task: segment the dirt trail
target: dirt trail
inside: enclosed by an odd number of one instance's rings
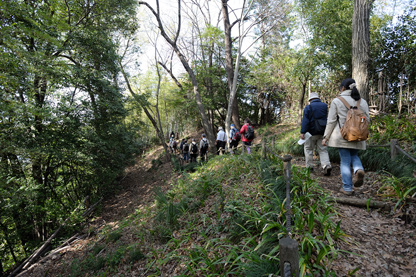
[[[346,205],[336,204],[342,219],[341,228],[349,235],[344,242],[339,242],[337,246],[344,251],[330,267],[339,276],[346,276],[358,269],[355,273],[356,276],[416,276],[416,234],[414,226],[407,224],[399,218],[399,214],[395,214],[390,211],[368,210]],[[165,163],[159,166],[157,170],[152,170],[152,160],[158,157],[163,149],[159,148],[140,160],[136,165],[128,169],[124,178],[120,184],[120,193],[103,203],[103,209],[100,217],[94,219],[90,226],[97,233],[105,226],[112,226],[117,227],[120,221],[136,210],[151,204],[154,200],[154,190],[157,186],[164,192],[179,174],[173,174],[171,163]],[[92,234],[91,236],[74,242],[58,254],[44,258],[21,276],[66,276],[68,272],[68,266],[75,259],[80,259],[88,255],[90,247],[98,238]],[[341,182],[339,165],[333,164],[332,176],[325,177],[319,169],[312,175],[322,187],[335,197],[340,196],[339,190]],[[354,197],[378,199],[377,192],[381,185],[377,180],[378,176],[375,172],[366,172],[366,185],[357,189]],[[295,157],[292,162],[297,166],[304,166],[304,157]],[[134,242],[134,236],[126,235],[130,239]],[[348,253],[355,253],[359,255],[353,255]],[[259,136],[256,141],[260,140]]]
[[[144,208],[154,202],[154,192],[157,187],[166,192],[169,186],[178,175],[174,173],[171,163],[164,163],[158,166],[157,170],[152,169],[152,160],[158,158],[163,151],[162,146],[148,153],[146,157],[139,159],[136,164],[125,171],[125,175],[119,185],[119,192],[103,202],[102,209],[99,216],[93,219],[83,233],[90,231],[89,235],[76,240],[54,255],[48,255],[33,265],[19,276],[28,276],[32,277],[43,276],[68,276],[69,272],[69,265],[76,259],[83,259],[90,253],[91,247],[94,243],[103,239],[96,236],[105,226],[107,228],[112,227],[117,228],[120,223],[137,209]],[[129,234],[129,230],[125,229],[123,235],[123,239],[131,240],[131,244],[135,243],[135,238],[133,234]]]
[[[362,208],[341,204],[335,204],[342,218],[341,228],[348,236],[345,242],[338,243],[337,247],[345,252],[329,267],[340,276],[345,276],[353,272],[358,268],[354,275],[359,276],[416,276],[416,230],[413,225],[407,223],[399,217],[403,214],[392,210],[386,211]],[[316,179],[319,184],[334,197],[345,197],[339,191],[342,183],[339,164],[332,164],[333,168],[331,176],[323,176],[323,172],[319,169],[310,175]],[[350,197],[378,200],[383,200],[377,193],[382,184],[379,180],[380,176],[374,172],[366,172],[365,183],[361,188],[355,188],[355,195]],[[304,158],[296,158],[294,164],[298,166],[304,166]],[[414,207],[409,209],[415,213]],[[355,255],[349,253],[355,253]]]

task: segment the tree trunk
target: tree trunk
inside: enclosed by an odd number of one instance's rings
[[[369,79],[368,74],[368,69],[370,60],[369,18],[370,11],[374,0],[354,0],[354,6],[352,28],[352,76],[355,80],[357,84],[357,88],[360,93],[361,97],[368,101],[369,101],[369,96],[368,83]]]
[[[179,35],[181,27],[181,4],[180,0],[178,2],[178,28],[174,38],[173,39],[169,37],[165,30],[160,17],[159,8],[159,2],[160,1],[156,0],[157,10],[154,10],[148,3],[143,1],[138,1],[139,5],[145,5],[152,13],[155,17],[158,23],[158,27],[162,35],[167,42],[172,48],[181,62],[188,74],[191,80],[196,103],[201,117],[202,124],[209,141],[212,143],[215,142],[215,137],[213,131],[212,126],[209,121],[200,95],[197,81],[194,72],[190,66],[187,60],[182,53],[178,47],[177,42]]]
[[[302,115],[304,103],[305,96],[306,90],[306,83],[305,81],[302,85],[302,91],[301,96],[299,102],[298,115],[297,126],[300,126],[302,121]]]
[[[163,130],[158,127],[162,128],[160,120],[160,115],[158,111],[157,113],[158,117],[159,125],[158,124],[149,111],[146,106],[147,105],[144,105],[140,99],[140,98],[133,90],[130,84],[128,77],[125,72],[121,62],[119,62],[121,72],[125,80],[129,91],[133,97],[139,104],[143,109],[148,118],[151,122],[153,126],[154,127],[158,137],[160,139],[165,151],[165,155],[168,162],[170,160],[170,156],[169,151],[165,142],[163,131]]]
[[[377,92],[379,96],[380,101],[379,102],[379,112],[381,113],[383,110],[384,95],[383,86],[383,72],[381,71],[379,72],[378,87],[378,92]]]
[[[231,30],[231,26],[229,18],[228,8],[227,4],[228,0],[222,0],[222,12],[224,24],[225,44],[225,69],[227,74],[228,84],[228,89],[230,94],[232,93],[234,80],[233,60],[232,55],[232,47]],[[235,93],[232,100],[232,120],[238,129],[241,127],[239,119],[239,114],[237,98]]]
[[[403,91],[403,79],[404,77],[402,72],[400,75],[400,88],[399,93],[398,110],[398,117],[400,117],[402,109],[402,105]]]

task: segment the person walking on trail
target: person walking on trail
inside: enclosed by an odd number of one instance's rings
[[[251,149],[250,149],[252,142],[254,138],[254,129],[252,125],[250,120],[247,117],[244,121],[244,125],[242,127],[240,131],[241,136],[242,134],[242,139],[243,143],[247,150],[247,154],[251,154]],[[243,147],[241,154],[243,154],[244,150],[244,148]]]
[[[179,150],[181,154],[185,153],[183,151],[183,146],[186,141],[186,140],[184,137],[181,141],[181,142],[179,146]]]
[[[202,134],[202,140],[201,138],[199,149],[200,147],[200,153],[201,161],[205,161],[206,159],[207,154],[209,147],[209,143],[208,139],[207,139],[205,134]]]
[[[234,152],[236,149],[240,140],[241,140],[241,136],[239,131],[238,130],[233,123],[232,125],[231,123],[230,130],[229,140],[230,146],[230,150],[231,154],[234,154]]]
[[[198,148],[198,147],[196,143],[195,139],[192,139],[192,141],[190,147],[190,162],[195,162],[197,161],[198,151],[199,153]]]
[[[305,140],[305,135],[308,131],[312,136],[304,142],[304,150],[306,166],[311,172],[314,169],[313,156],[316,147],[319,154],[320,162],[325,176],[330,176],[332,168],[330,162],[328,152],[326,146],[322,145],[323,136],[326,128],[328,111],[328,106],[319,99],[319,95],[315,92],[311,92],[308,101],[309,99],[310,104],[305,107],[301,126],[301,131],[300,138]]]
[[[342,136],[341,130],[346,121],[348,111],[352,108],[361,110],[363,113],[363,117],[360,121],[370,120],[369,115],[369,109],[368,104],[365,100],[361,98],[354,79],[349,78],[342,81],[340,87],[340,97],[334,99],[331,103],[329,111],[328,120],[322,143],[321,145],[338,148],[341,162],[340,168],[343,186],[341,187],[340,192],[347,195],[352,195],[354,192],[352,187],[359,187],[363,185],[365,172],[360,159],[358,156],[358,150],[366,150],[366,141],[349,141]],[[348,109],[343,101],[345,101],[350,106]],[[353,174],[351,171],[351,164],[353,169]]]
[[[189,162],[189,152],[190,148],[187,142],[187,140],[183,139],[183,143],[182,148],[183,158],[185,162]]]
[[[226,142],[227,141],[226,134],[223,129],[223,127],[219,127],[216,140],[217,155],[223,155],[225,150]]]
[[[175,146],[175,147],[174,146],[174,144],[176,144],[176,141],[174,137],[174,135],[171,135],[168,146],[169,146],[171,153],[172,153],[174,152],[174,148],[177,148],[176,147],[176,145]]]

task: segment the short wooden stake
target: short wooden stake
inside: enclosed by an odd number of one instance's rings
[[[396,139],[392,139],[391,142],[390,146],[391,150],[391,158],[392,160],[395,159],[396,155],[397,157],[397,152],[396,145],[398,144],[398,140]]]
[[[284,238],[279,240],[280,258],[280,275],[285,277],[294,276],[299,277],[299,256],[298,245],[297,241],[287,237]]]

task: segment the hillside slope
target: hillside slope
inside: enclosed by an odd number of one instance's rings
[[[128,169],[120,185],[120,193],[104,202],[101,216],[94,219],[83,233],[89,236],[73,242],[59,252],[44,258],[20,276],[173,276],[182,274],[193,276],[207,276],[215,272],[219,275],[232,272],[238,276],[255,274],[253,268],[235,269],[241,263],[248,263],[253,257],[238,251],[248,250],[255,241],[260,244],[252,249],[258,251],[266,233],[264,227],[249,216],[261,216],[269,202],[262,200],[268,188],[260,169],[274,166],[272,162],[264,165],[257,159],[246,156],[217,157],[191,175],[185,172],[175,171],[171,163],[151,163],[162,153],[160,148],[149,153],[134,166]],[[326,260],[328,269],[340,276],[351,274],[361,276],[412,276],[416,268],[416,255],[414,248],[416,235],[414,227],[400,218],[401,212],[385,211],[353,207],[348,205],[334,204],[337,214],[330,217],[336,220],[341,219],[341,229],[348,235],[335,243],[341,253]],[[302,175],[305,181],[311,179],[331,197],[340,196],[338,192],[341,182],[338,164],[333,164],[332,176],[324,177],[319,170],[310,176]],[[381,199],[378,192],[383,183],[379,173],[367,172],[366,185],[356,191],[356,198]],[[304,158],[298,156],[293,159],[294,164],[301,172],[304,165]],[[267,135],[287,132],[287,128],[268,129]],[[256,143],[261,142],[262,136],[257,135]],[[185,209],[189,212],[182,213],[180,208]]]

